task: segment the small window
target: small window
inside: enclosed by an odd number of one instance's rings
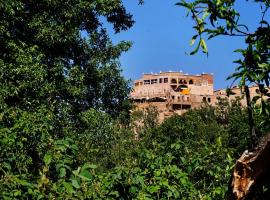
[[[163,79],[161,77],[159,80],[159,83],[163,83]]]
[[[156,84],[157,83],[157,79],[152,79],[151,82],[151,84]]]
[[[138,85],[139,87],[139,82],[135,83],[136,88]]]
[[[189,84],[193,84],[194,83],[193,80],[189,80]]]
[[[182,110],[182,105],[178,104],[173,104],[172,106],[173,110]]]
[[[209,104],[211,102],[211,98],[209,96],[208,100]]]
[[[144,80],[144,85],[150,84],[150,80]]]
[[[172,96],[172,99],[175,99],[175,96]]]
[[[164,78],[164,83],[168,83],[168,78]]]
[[[171,83],[173,84],[177,84],[177,80],[175,79],[171,79]]]
[[[206,102],[206,97],[203,97],[203,102]]]
[[[181,78],[179,81],[179,84],[183,84],[183,80]]]
[[[185,80],[183,80],[183,84],[187,84],[187,81]]]
[[[186,110],[191,109],[191,105],[184,105],[183,103],[182,108],[184,110]]]

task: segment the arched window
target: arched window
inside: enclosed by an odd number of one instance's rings
[[[193,84],[194,83],[193,80],[189,80],[189,84]]]
[[[203,102],[206,102],[206,97],[203,97]]]
[[[177,84],[177,80],[175,79],[171,79],[171,83],[173,84]]]

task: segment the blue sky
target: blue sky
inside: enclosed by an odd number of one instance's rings
[[[232,52],[236,49],[244,47],[244,38],[240,37],[223,37],[215,38],[207,42],[209,53],[208,57],[204,54],[200,53],[192,56],[185,54],[193,49],[189,45],[189,41],[194,33],[192,29],[193,23],[190,18],[186,18],[186,9],[173,5],[178,1],[160,0],[146,0],[143,6],[138,6],[138,0],[123,0],[124,4],[129,12],[134,15],[135,25],[130,30],[114,35],[109,27],[109,32],[114,43],[123,40],[129,40],[134,42],[133,46],[128,52],[123,54],[120,59],[125,77],[132,80],[140,78],[143,73],[165,71],[182,71],[189,74],[214,73],[214,79],[215,89],[225,88],[230,85],[232,81],[226,81],[226,77],[234,71],[236,65],[232,62],[240,57],[238,54]],[[240,22],[248,24],[251,31],[257,25],[260,19],[259,13],[260,9],[260,5],[244,0],[237,0],[236,7],[241,14]]]

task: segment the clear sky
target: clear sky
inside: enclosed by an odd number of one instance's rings
[[[244,47],[243,37],[221,37],[215,38],[207,42],[209,53],[208,57],[204,54],[200,53],[192,56],[185,54],[193,49],[189,45],[189,41],[194,33],[192,29],[193,23],[190,18],[186,18],[186,9],[173,5],[179,1],[171,0],[146,0],[143,6],[138,6],[138,0],[123,0],[128,11],[133,15],[136,22],[133,28],[125,32],[119,34],[113,35],[110,29],[111,37],[114,43],[123,40],[129,40],[134,42],[133,46],[130,51],[122,55],[120,60],[122,65],[123,71],[125,77],[132,80],[140,78],[142,74],[151,72],[156,73],[160,71],[182,71],[189,74],[214,73],[214,79],[215,89],[225,88],[230,85],[232,81],[226,81],[226,77],[233,72],[236,65],[232,61],[240,58],[239,54],[232,52],[236,49]],[[252,2],[248,2],[245,0],[237,0],[237,7],[241,14],[240,22],[247,24],[251,30],[258,25],[260,18],[260,5]],[[269,20],[269,15],[266,19]]]

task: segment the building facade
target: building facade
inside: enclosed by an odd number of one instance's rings
[[[212,103],[215,102],[215,99],[213,83],[213,75],[211,74],[204,73],[197,75],[191,75],[185,74],[181,72],[161,72],[157,74],[144,74],[142,78],[134,81],[134,85],[131,97],[135,103],[138,109],[143,109],[150,106],[156,106],[159,112],[161,120],[167,117],[172,115],[174,113],[181,114],[185,112],[189,109],[196,108],[200,106],[204,102]]]
[[[239,87],[235,86],[230,89],[230,95],[227,94],[227,90],[223,89],[214,91],[214,87],[213,74],[204,73],[196,75],[190,75],[179,72],[161,72],[157,74],[144,74],[141,79],[134,81],[134,86],[131,95],[137,109],[145,109],[150,106],[156,107],[159,113],[159,120],[162,121],[166,118],[174,114],[182,114],[190,109],[201,107],[202,103],[206,102],[211,105],[215,105],[219,97],[220,98],[226,98],[230,101],[239,98],[242,105],[247,106],[244,93]],[[259,94],[259,88],[256,86],[250,86],[249,89],[251,99]],[[266,89],[270,90],[270,88]]]

